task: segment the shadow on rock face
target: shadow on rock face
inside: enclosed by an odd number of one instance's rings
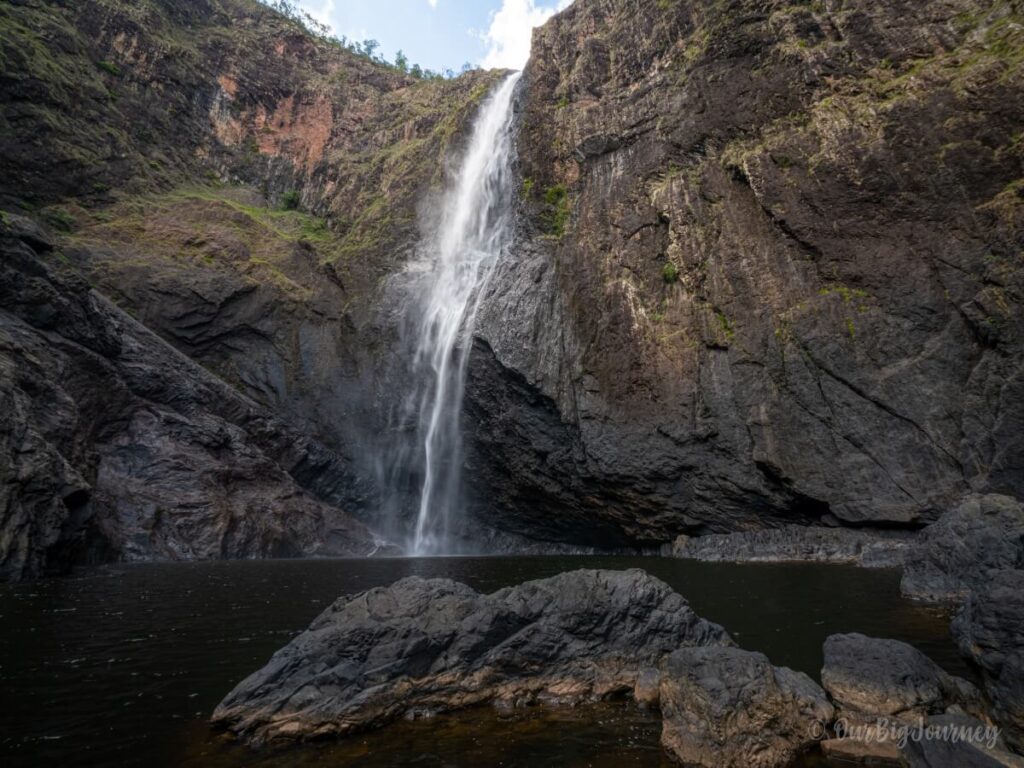
[[[378,727],[398,717],[448,711],[483,703],[514,707],[536,702],[570,704],[633,693],[637,685],[651,687],[644,673],[669,653],[685,646],[732,646],[725,630],[696,616],[685,600],[662,582],[637,569],[625,571],[576,571],[482,595],[462,584],[442,579],[405,578],[391,586],[339,599],[304,632],[274,655],[266,666],[245,680],[219,704],[212,721],[253,743],[344,734]]]

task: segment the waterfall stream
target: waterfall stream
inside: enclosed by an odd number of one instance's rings
[[[496,260],[508,242],[512,187],[510,170],[512,157],[512,100],[519,72],[506,78],[482,104],[460,166],[437,211],[435,233],[423,243],[425,276],[420,285],[419,326],[413,362],[413,394],[408,404],[416,411],[415,450],[407,453],[416,457],[422,478],[415,526],[409,548],[414,555],[451,553],[450,528],[461,507],[462,463],[461,416],[467,360],[480,296]]]

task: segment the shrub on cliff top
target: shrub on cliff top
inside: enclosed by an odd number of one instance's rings
[[[392,64],[379,52],[380,44],[376,39],[351,40],[344,35],[338,37],[334,35],[329,25],[324,24],[305,10],[294,0],[256,0],[260,3],[301,26],[305,31],[324,42],[344,48],[353,54],[382,66],[391,68],[419,79],[433,80],[454,78],[457,73],[450,68],[439,71],[423,68],[417,64],[410,64],[407,56],[399,49]],[[477,68],[467,62],[460,71],[465,72]]]

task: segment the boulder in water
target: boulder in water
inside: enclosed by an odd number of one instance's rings
[[[833,708],[822,689],[804,674],[785,668],[773,667],[764,655],[730,647],[699,647],[679,650],[668,657],[664,664],[660,695],[663,720],[662,745],[684,765],[711,768],[768,768],[790,765],[799,754],[812,746],[833,717]]]
[[[822,683],[837,708],[836,739],[822,743],[825,754],[838,759],[867,761],[876,760],[899,762],[902,746],[900,735],[910,727],[921,727],[928,717],[951,712],[980,713],[980,694],[974,686],[965,680],[950,675],[917,649],[903,642],[851,633],[832,635],[825,641]]]
[[[339,599],[258,671],[243,681],[218,705],[212,720],[252,743],[345,734],[377,727],[399,717],[414,717],[485,703],[514,706],[536,702],[571,704],[634,692],[643,672],[680,647],[733,644],[722,627],[699,618],[678,593],[642,570],[619,571],[580,570],[484,594],[451,580],[410,577],[386,587]]]
[[[1024,563],[1024,504],[1008,496],[990,494],[969,496],[956,509],[945,514],[937,522],[925,529],[908,552],[900,589],[906,596],[933,601],[962,601],[972,588],[986,585],[990,571],[1021,568]]]
[[[825,642],[822,684],[838,707],[840,715],[875,720],[882,717],[914,721],[929,715],[940,714],[953,705],[976,712],[980,697],[975,687],[963,679],[949,675],[919,650],[901,641],[874,638],[856,633],[831,635]]]

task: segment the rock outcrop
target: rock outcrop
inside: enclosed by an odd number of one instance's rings
[[[929,715],[944,713],[948,708],[956,706],[967,711],[977,711],[980,701],[980,694],[968,681],[950,675],[917,649],[900,641],[867,637],[861,634],[831,635],[824,644],[824,664],[821,677],[823,686],[837,707],[839,716],[873,722],[883,717],[915,722]]]
[[[58,274],[62,256],[46,233],[20,217],[5,215],[0,223],[0,577],[16,579],[63,571],[75,564],[107,560],[235,558],[370,554],[378,547],[370,532],[338,507],[326,502],[340,488],[358,483],[335,454],[295,430],[176,351],[77,278]]]
[[[723,628],[698,618],[683,599],[662,582],[639,570],[621,571],[576,571],[482,595],[464,585],[443,579],[406,578],[388,587],[341,598],[271,659],[266,666],[239,684],[217,707],[212,721],[251,742],[339,735],[376,727],[398,717],[415,717],[485,703],[513,706],[539,701],[571,704],[631,692],[648,679],[643,675],[673,650],[689,646],[732,645]]]
[[[828,757],[857,761],[881,760],[897,763],[906,740],[901,737],[911,728],[922,728],[930,717],[943,714],[981,713],[981,695],[968,681],[950,675],[917,649],[901,641],[874,638],[853,633],[829,636],[824,645],[824,664],[821,674],[822,684],[836,708],[835,739],[823,741],[822,750]]]
[[[998,495],[975,495],[967,498],[954,510],[947,513],[917,537],[908,552],[900,589],[907,596],[931,601],[960,602],[974,589],[987,589],[993,571],[1024,568],[1024,504],[1015,499]]]
[[[913,540],[912,534],[904,532],[871,532],[841,528],[790,525],[783,528],[699,536],[680,535],[673,543],[671,550],[672,556],[706,561],[747,562],[824,562],[854,564],[866,567],[898,567],[902,565]]]
[[[666,750],[684,765],[711,768],[772,768],[790,765],[798,755],[810,748],[833,717],[833,708],[823,690],[806,675],[786,668],[773,667],[764,655],[735,648],[706,647],[681,649],[670,655],[664,663],[660,694],[663,725],[661,741]]]
[[[1004,730],[1007,743],[1019,751],[1024,747],[1024,619],[1024,504],[1005,495],[971,495],[919,534],[908,549],[901,584],[902,593],[911,597],[935,602],[961,604],[951,628],[963,654],[980,668],[990,709],[988,713]]]
[[[974,588],[953,623],[952,630],[963,653],[975,662],[982,671],[985,690],[992,703],[992,714],[997,723],[1003,727],[1006,741],[1018,751],[1024,752],[1024,570],[1005,570],[989,573],[987,582]]]
[[[832,520],[847,525],[922,526],[970,489],[1024,496],[1024,338],[1022,302],[1022,156],[1018,133],[1024,117],[1020,8],[1007,0],[799,2],[579,0],[534,33],[532,56],[523,76],[523,119],[519,141],[524,194],[521,241],[495,274],[481,313],[469,384],[473,476],[479,488],[480,516],[515,531],[551,538],[668,542],[676,536]]]

